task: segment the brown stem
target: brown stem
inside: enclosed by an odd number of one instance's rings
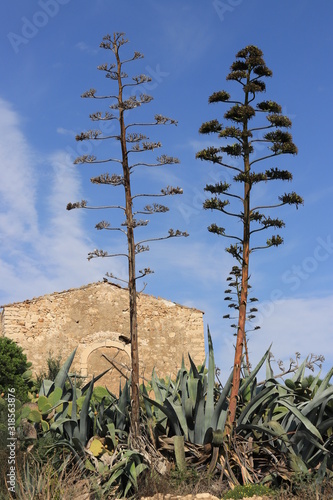
[[[128,156],[126,140],[126,129],[124,119],[123,96],[123,86],[121,76],[121,63],[118,51],[118,47],[115,42],[114,47],[117,64],[119,95],[118,103],[119,107],[120,140],[121,144],[123,175],[125,191],[126,205],[126,215],[127,235],[128,249],[129,279],[128,283],[129,295],[130,325],[131,353],[131,398],[132,402],[131,413],[131,433],[134,439],[138,437],[140,433],[140,428],[139,424],[140,416],[139,393],[139,365],[138,342],[137,319],[137,297],[135,273],[135,246],[133,222],[133,202],[131,193],[130,174],[130,170],[128,162]]]

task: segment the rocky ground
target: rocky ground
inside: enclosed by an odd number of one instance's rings
[[[141,500],[220,500],[219,498],[208,493],[199,493],[201,494],[191,495],[191,494],[184,496],[177,496],[170,494],[162,495],[164,494],[157,494],[152,497],[142,497]],[[268,497],[254,496],[250,498],[248,497],[244,497],[243,500],[263,500],[268,499]]]

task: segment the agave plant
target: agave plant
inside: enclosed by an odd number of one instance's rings
[[[297,473],[306,474],[316,469],[323,476],[326,470],[332,471],[333,431],[333,410],[329,403],[333,398],[333,387],[328,386],[333,373],[332,368],[318,387],[319,373],[310,384],[305,376],[306,359],[291,379],[286,380],[285,384],[277,382],[274,377],[268,360],[267,367],[266,382],[255,392],[238,417],[236,432],[246,439],[254,440],[257,446],[262,446],[267,442],[275,451],[284,453],[287,458],[290,469]]]
[[[208,369],[203,365],[198,369],[189,355],[190,369],[186,370],[184,363],[177,375],[176,382],[165,385],[156,376],[154,371],[151,383],[154,394],[154,399],[150,398],[145,391],[143,395],[146,405],[147,417],[154,418],[158,424],[164,423],[164,429],[168,428],[165,422],[167,418],[171,434],[184,436],[186,441],[197,444],[203,445],[217,437],[216,431],[220,434],[224,432],[228,409],[228,398],[230,391],[232,379],[232,372],[221,393],[216,399],[215,366],[213,345],[209,329],[208,330]],[[251,389],[257,374],[269,354],[268,350],[251,374],[244,380],[240,388],[239,397]]]
[[[120,386],[118,398],[105,387],[94,387],[94,383],[107,372],[102,373],[80,389],[76,387],[76,380],[72,381],[68,374],[75,355],[74,350],[59,371],[54,381],[43,379],[39,393],[39,397],[35,399],[33,403],[22,408],[20,419],[26,419],[38,428],[37,439],[51,433],[56,441],[49,447],[49,451],[67,449],[82,475],[96,473],[98,479],[99,487],[103,494],[114,492],[119,497],[128,495],[130,491],[137,489],[137,478],[146,467],[143,456],[139,452],[129,449],[128,441],[130,398],[130,381],[126,381],[124,387]]]
[[[211,460],[208,472],[212,472],[216,465],[221,447],[225,440],[227,430],[226,426],[232,377],[232,372],[220,394],[216,389],[214,352],[212,340],[208,327],[208,369],[203,365],[197,368],[189,354],[190,369],[188,371],[183,363],[175,382],[169,380],[167,384],[162,380],[158,379],[154,371],[151,384],[154,395],[154,399],[148,396],[147,391],[143,386],[143,394],[147,415],[155,424],[156,429],[167,436],[160,439],[164,450],[174,452],[178,468],[184,471],[185,463],[185,455],[188,454],[187,461],[199,464]],[[256,375],[269,355],[269,349],[265,354],[252,373],[243,380],[239,393],[240,398],[245,399],[255,386]],[[183,442],[177,438],[182,437]]]
[[[90,423],[89,412],[92,393],[94,383],[104,375],[106,371],[88,383],[81,389],[77,389],[75,379],[73,384],[69,376],[69,371],[75,355],[77,349],[75,349],[60,369],[54,381],[44,379],[39,390],[39,396],[32,400],[30,404],[23,406],[20,417],[20,419],[26,419],[37,426],[40,432],[54,431],[59,432],[72,444],[74,436],[84,446],[88,440],[88,430]],[[67,380],[69,383],[69,389],[66,385]]]
[[[96,474],[99,479],[100,488],[104,498],[112,493],[112,498],[121,498],[126,497],[129,493],[138,489],[138,476],[148,467],[144,462],[144,458],[138,451],[130,449],[129,443],[118,444],[114,449],[110,449],[94,437],[86,450],[88,458],[84,461],[86,470]]]

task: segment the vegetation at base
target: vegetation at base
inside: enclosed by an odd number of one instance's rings
[[[32,364],[27,361],[27,358],[23,351],[22,347],[18,346],[14,341],[6,337],[0,337],[0,394],[7,395],[8,388],[15,389],[15,397],[22,402],[28,401],[28,394],[34,387],[34,383],[32,379],[32,373],[30,369]]]
[[[61,354],[55,357],[51,351],[49,351],[48,356],[46,360],[47,366],[47,370],[39,373],[36,377],[36,385],[38,388],[41,387],[43,380],[46,379],[54,381],[61,367],[61,363],[62,359]],[[82,376],[76,373],[71,373],[67,375],[72,379],[76,381],[76,387],[81,388],[84,384],[85,377]],[[68,388],[70,386],[70,382],[66,382]]]
[[[54,381],[59,370],[61,366],[61,362],[62,358],[61,355],[54,357],[52,351],[49,351],[48,356],[46,360],[47,364],[47,370],[45,371],[40,372],[36,377],[37,386],[40,387],[44,379],[48,379]]]
[[[222,389],[217,382],[212,339],[208,331],[208,365],[197,366],[189,355],[188,366],[183,362],[175,378],[160,378],[154,371],[151,379],[140,387],[140,439],[134,439],[130,432],[131,399],[129,380],[120,388],[119,395],[112,394],[108,389],[97,385],[103,373],[79,389],[69,374],[75,354],[75,350],[60,368],[53,381],[44,379],[39,390],[39,398],[32,397],[29,404],[18,405],[16,420],[18,448],[17,498],[48,498],[62,498],[71,494],[73,484],[93,498],[123,498],[160,492],[185,494],[208,491],[219,497],[236,498],[239,491],[253,491],[257,494],[279,492],[276,498],[291,498],[303,491],[304,485],[315,494],[329,488],[333,475],[333,410],[330,403],[333,398],[333,388],[329,383],[333,374],[333,369],[321,379],[320,372],[312,378],[306,376],[306,359],[284,380],[274,375],[270,363],[270,350],[266,352],[250,375],[243,366],[235,431],[229,440],[223,433],[229,401],[231,374]],[[266,364],[266,379],[258,385],[256,378],[258,370]],[[178,461],[175,441],[184,458],[182,467]],[[1,416],[5,423],[5,399],[1,398]],[[6,457],[2,457],[4,466],[1,470],[6,470]],[[280,496],[288,491],[289,496]]]
[[[242,499],[245,497],[260,496],[264,495],[267,496],[274,496],[275,492],[268,487],[264,485],[256,484],[246,484],[248,485],[241,486],[241,485],[237,486],[232,490],[228,491],[223,497],[224,500],[231,499],[235,499],[233,500]]]

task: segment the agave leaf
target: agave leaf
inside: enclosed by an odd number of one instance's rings
[[[309,387],[309,391],[310,390],[313,392],[315,389],[319,380],[320,380],[321,371],[320,371],[313,380]]]
[[[81,454],[81,456],[79,454],[72,444],[70,444],[68,440],[65,439],[58,441],[53,445],[49,447],[49,451],[59,448],[61,449],[64,447],[68,448],[71,452],[75,459],[75,464],[78,465],[79,469],[82,471],[86,470],[85,469],[85,464],[81,457],[82,456],[84,457],[84,453]]]
[[[77,404],[76,385],[76,379],[74,379],[74,385],[72,389],[73,390],[72,403],[71,415],[71,419],[77,421]],[[82,407],[83,409],[83,406]],[[81,410],[82,412],[82,409]]]
[[[78,421],[68,420],[70,419],[63,421],[63,428],[67,435],[69,440],[70,444],[73,444],[73,438],[78,425],[77,422]]]
[[[323,440],[321,435],[317,429],[305,415],[300,411],[298,409],[295,405],[291,404],[285,400],[281,399],[280,401],[279,399],[279,404],[283,406],[286,406],[294,416],[298,418],[300,421],[309,431],[311,433],[316,437],[322,442]]]
[[[116,428],[122,431],[126,430],[127,409],[130,404],[130,395],[129,384],[130,384],[129,380],[126,380],[123,389],[120,394],[120,396],[118,400],[118,404],[116,406],[117,410],[116,421]]]
[[[134,486],[136,490],[137,488],[137,481],[136,466],[135,462],[132,462],[129,469],[129,475],[132,485],[135,485]],[[126,488],[124,492],[124,496],[126,497],[128,490],[128,485],[130,488],[131,484],[128,483]]]
[[[321,434],[325,433],[328,429],[332,427],[333,429],[333,417],[329,417],[331,418],[326,419],[318,425],[318,430],[319,430]]]
[[[268,426],[274,430],[275,430],[278,436],[282,439],[283,439],[288,436],[286,431],[281,424],[273,420],[269,420],[271,421],[267,422],[267,426]]]
[[[244,383],[242,385],[239,390],[239,394],[241,394],[245,391],[249,384],[251,384],[267,358],[268,358],[271,348],[272,344],[271,344],[259,362],[251,373],[251,375],[245,379]]]
[[[63,366],[60,369],[54,381],[54,385],[55,387],[59,387],[62,389],[64,389],[70,367],[73,361],[77,348],[75,348],[75,349],[70,355],[67,359]]]
[[[42,383],[40,388],[39,393],[40,396],[44,395],[45,396],[49,396],[49,395],[54,387],[54,382],[46,379],[44,379]]]
[[[105,483],[104,488],[106,492],[109,488],[110,490],[111,485],[115,483],[120,476],[124,473],[123,466],[125,465],[125,461],[121,461],[112,466],[111,471],[114,471],[109,480]]]
[[[299,367],[295,373],[291,380],[295,383],[298,382],[302,382],[304,376],[307,360],[309,358],[306,358]]]
[[[274,373],[272,368],[271,365],[269,357],[267,357],[266,362],[266,381],[267,381],[274,378]]]
[[[137,476],[142,472],[148,468],[149,467],[145,464],[141,462],[136,466],[136,474]]]
[[[207,327],[208,341],[209,358],[208,371],[208,383],[206,399],[205,411],[204,430],[204,434],[208,428],[212,425],[212,419],[214,411],[214,398],[215,376],[215,366],[213,346],[212,339],[210,333],[209,327]]]
[[[170,424],[172,427],[176,435],[182,435],[181,428],[177,415],[174,410],[171,404],[166,404],[167,400],[164,401],[164,404],[162,404],[156,400],[151,399],[144,395],[143,396],[146,400],[150,402],[151,405],[156,407],[160,409],[163,413],[169,420]]]
[[[153,390],[155,395],[156,401],[160,402],[158,403],[163,403],[164,399],[162,395],[161,391],[157,383],[157,377],[154,369],[152,374],[152,378],[151,381]]]
[[[303,440],[310,443],[322,451],[328,454],[328,450],[322,445],[318,442],[318,440],[313,437],[311,433],[310,433],[306,430],[297,430],[296,434],[294,435],[293,440],[296,444]],[[303,450],[304,446],[299,446],[300,450],[302,450]],[[302,456],[306,453],[302,452]]]
[[[316,393],[315,397],[318,396],[328,388],[331,377],[332,379],[333,373],[333,366],[330,371],[327,374],[320,385]]]
[[[190,377],[188,381],[188,389],[189,397],[193,402],[193,406],[196,404],[197,400],[198,391],[198,387],[199,383],[202,385],[199,379],[198,378],[194,378]]]
[[[181,393],[181,397],[182,407],[185,408],[185,403],[188,396],[187,391],[187,381],[189,377],[187,371],[182,369],[180,373],[180,381]]]
[[[172,385],[171,374],[168,378],[168,383],[163,385],[161,389],[162,391],[162,395],[164,399],[172,392],[172,388],[173,384]]]
[[[326,475],[327,465],[328,455],[326,454],[316,474],[315,480],[316,484],[322,484],[323,481]]]
[[[193,420],[193,412],[194,408],[193,406],[193,402],[191,398],[187,398],[185,402],[184,413],[185,411],[185,417],[187,421],[188,422],[192,420]]]
[[[148,392],[144,383],[143,383],[141,387],[142,387],[143,402],[144,402],[146,412],[147,416],[149,419],[153,418],[152,408],[151,404],[147,401],[146,397],[148,397]]]
[[[271,436],[271,437],[281,439],[284,443],[287,449],[291,454],[296,454],[288,438],[288,436],[284,429],[279,427],[275,427],[276,422],[274,422],[272,426],[272,420],[267,425],[263,425],[248,423],[250,424],[242,424],[236,428],[239,430],[247,430],[251,431],[251,435],[255,431],[259,432],[261,436],[264,432],[265,433]]]
[[[308,468],[306,466],[300,456],[296,455],[290,455],[289,458],[289,462],[290,466],[294,472],[298,473],[305,474],[307,475],[309,472]]]
[[[97,375],[99,376],[94,377],[94,383],[95,383],[101,378],[108,372],[109,372],[111,368],[110,368]],[[90,380],[88,383],[84,385],[81,389],[81,394],[83,395],[89,387],[91,382]]]
[[[252,385],[247,385],[247,387],[245,391],[242,391],[242,406],[243,406],[249,403],[253,398],[256,394],[255,393],[256,383],[256,379],[254,379],[254,381]],[[241,388],[244,383],[246,379],[242,379],[241,381],[240,388]],[[241,407],[241,405],[238,406]]]
[[[91,382],[81,409],[80,416],[79,428],[79,432],[76,436],[84,447],[89,439],[88,433],[89,425],[89,410],[90,402],[93,390],[94,377]]]
[[[288,409],[285,407],[279,406],[275,406],[271,417],[272,420],[277,421],[284,417],[288,413]]]
[[[55,421],[58,421],[64,418],[65,420],[67,417],[69,405],[69,402],[67,401],[60,400],[59,404],[58,404],[54,407],[56,410],[56,414],[54,418]]]
[[[308,461],[309,466],[313,469],[319,468],[318,467],[318,465],[324,460],[327,455],[328,457],[328,452],[324,453],[319,449],[314,453]],[[331,471],[326,471],[329,473],[326,475],[332,479],[333,475]],[[324,444],[331,444],[327,442],[332,440],[329,440]]]
[[[228,410],[226,409],[222,409],[220,413],[219,419],[218,422],[216,431],[217,430],[224,430],[228,414]]]
[[[116,449],[118,442],[118,440],[116,436],[116,431],[115,426],[113,422],[109,423],[107,425],[108,432],[112,441],[114,449],[115,447]]]
[[[205,402],[203,385],[199,381],[198,386],[197,400],[195,410],[195,416],[194,439],[195,444],[203,444],[204,437],[207,429],[205,429]]]
[[[183,410],[182,406],[179,405],[174,403],[170,397],[166,399],[164,403],[166,407],[172,407],[172,408],[174,412],[177,417],[179,424],[184,434],[185,440],[189,440],[188,433],[188,428],[185,416]]]
[[[280,423],[273,420],[272,420],[267,423],[267,426],[276,432],[276,436],[283,441],[283,442],[289,451],[293,453],[293,450],[292,445],[289,439],[288,434],[281,424]]]
[[[302,409],[302,413],[305,415],[312,411],[313,408],[318,408],[323,402],[328,403],[329,399],[333,396],[333,386],[331,386],[326,389],[322,391],[317,391],[312,400],[307,403],[305,407],[305,408]],[[321,385],[319,388],[320,389]]]
[[[249,402],[241,413],[237,420],[238,425],[247,423],[252,415],[257,409],[259,407],[270,402],[274,398],[275,398],[278,392],[275,386],[269,386],[264,388]]]
[[[199,379],[201,378],[198,370],[189,353],[188,355],[194,379]]]
[[[221,426],[221,422],[225,419],[223,415],[222,419],[221,416],[226,409],[227,409],[229,404],[227,399],[229,395],[232,383],[233,377],[233,371],[232,371],[224,387],[217,403],[216,403],[211,423],[213,430],[221,429],[224,430]],[[220,423],[220,417],[221,421]]]

